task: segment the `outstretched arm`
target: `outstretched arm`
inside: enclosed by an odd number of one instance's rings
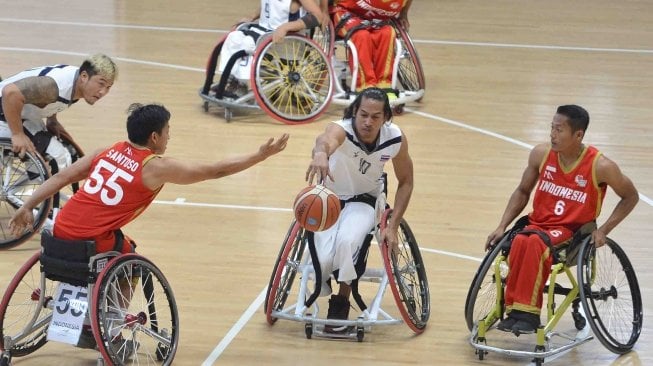
[[[34,220],[32,211],[36,206],[59,191],[64,187],[73,183],[80,181],[88,176],[92,161],[96,155],[103,150],[99,150],[94,153],[83,157],[70,166],[62,170],[58,173],[48,179],[33,192],[32,194],[14,214],[9,224],[10,229],[15,236],[20,235],[27,229],[32,227]]]
[[[214,163],[189,163],[170,158],[162,157],[157,159],[153,159],[143,167],[143,183],[150,189],[157,189],[166,183],[183,184],[190,184],[206,180],[219,178],[237,173],[250,167],[285,149],[290,135],[284,134],[276,140],[272,137],[265,143],[259,147],[259,150],[253,153],[227,158]]]
[[[521,180],[518,186],[511,196],[498,226],[488,237],[485,246],[486,250],[493,246],[503,234],[508,226],[524,209],[528,203],[530,195],[538,180],[540,165],[549,149],[548,144],[540,144],[531,150],[529,157],[527,166],[523,173]]]
[[[639,200],[638,192],[631,180],[627,176],[622,173],[617,164],[608,158],[602,155],[597,163],[596,172],[598,182],[607,184],[612,188],[617,195],[621,198],[604,224],[592,233],[592,239],[596,247],[604,245],[606,241],[606,237],[634,208]]]
[[[324,181],[328,176],[332,181],[333,179],[330,173],[328,159],[339,146],[343,143],[346,136],[345,131],[341,126],[335,123],[330,123],[327,127],[324,133],[320,134],[316,139],[315,145],[312,151],[312,160],[306,173],[305,179],[311,185],[315,178],[317,183]]]
[[[47,76],[34,76],[22,79],[6,86],[0,91],[2,94],[2,108],[12,134],[12,143],[14,152],[18,152],[21,157],[27,152],[36,153],[36,149],[28,136],[24,133],[21,115],[25,104],[32,104],[41,107],[45,106],[56,101],[58,97],[58,88],[55,80]]]

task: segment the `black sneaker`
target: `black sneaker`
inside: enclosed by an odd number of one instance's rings
[[[517,310],[512,310],[509,317],[516,319],[516,321],[512,327],[512,331],[515,335],[526,334],[530,334],[535,333],[537,329],[540,325],[540,318],[538,314],[535,314]]]
[[[329,301],[329,306],[327,314],[327,319],[346,320],[348,319],[350,304],[349,300],[345,296],[339,295],[332,295]],[[330,333],[340,333],[346,331],[348,327],[343,325],[344,326],[334,325],[325,325],[325,332]]]
[[[120,335],[111,341],[111,347],[114,352],[122,363],[127,362],[136,352],[139,346],[139,343],[132,339],[126,340]]]
[[[93,335],[92,330],[90,325],[84,325],[77,344],[76,347],[80,348],[89,349],[95,349],[96,347],[96,343]]]
[[[502,331],[508,332],[512,332],[513,327],[517,321],[516,319],[509,316],[508,316],[498,323],[497,328],[498,329]]]

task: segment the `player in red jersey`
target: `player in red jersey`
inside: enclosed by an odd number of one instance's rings
[[[162,156],[166,149],[169,137],[169,124],[170,114],[163,106],[154,104],[146,105],[132,104],[127,122],[128,141],[119,142],[108,148],[97,151],[84,157],[44,182],[13,216],[9,226],[14,234],[19,234],[32,225],[33,219],[32,208],[70,183],[86,179],[84,185],[59,212],[54,225],[54,236],[65,240],[95,240],[98,253],[114,250],[126,253],[135,251],[133,242],[122,235],[120,228],[133,220],[148,207],[165,183],[186,184],[224,177],[244,170],[283,150],[289,137],[286,133],[276,140],[271,138],[254,153],[229,158],[213,163],[189,163]]]
[[[565,105],[558,108],[551,124],[550,143],[536,145],[529,155],[528,164],[522,176],[521,182],[511,196],[498,226],[487,238],[486,250],[499,240],[510,223],[520,214],[527,204],[534,188],[533,211],[528,215],[529,223],[524,229],[538,234],[518,234],[513,240],[508,259],[510,267],[505,292],[506,318],[499,323],[498,329],[518,333],[533,333],[539,325],[543,289],[551,270],[552,258],[549,247],[539,235],[547,236],[551,245],[555,246],[569,239],[582,225],[596,220],[599,215],[607,186],[611,187],[621,199],[605,222],[592,232],[592,242],[598,247],[605,244],[607,234],[629,214],[638,202],[638,192],[630,179],[622,173],[617,164],[603,155],[594,146],[586,146],[582,141],[589,123],[589,116],[586,110],[577,105]]]
[[[354,44],[358,53],[359,69],[358,79],[356,83],[356,90],[362,90],[368,87],[390,88],[392,84],[394,53],[394,46],[396,35],[394,28],[384,22],[391,18],[398,18],[402,27],[408,30],[409,24],[407,16],[412,0],[336,0],[331,10],[337,35],[346,39],[350,39]]]

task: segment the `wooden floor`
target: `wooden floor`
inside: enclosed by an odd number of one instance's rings
[[[192,186],[166,186],[153,206],[125,231],[139,242],[139,251],[159,265],[174,288],[181,321],[181,339],[175,365],[349,365],[399,365],[426,364],[449,365],[526,365],[530,361],[491,354],[483,361],[476,360],[462,315],[466,293],[483,252],[483,239],[494,229],[526,163],[529,146],[547,141],[550,122],[557,105],[575,103],[587,107],[592,118],[586,139],[618,163],[638,188],[643,198],[628,219],[610,235],[625,247],[635,266],[643,294],[645,321],[642,335],[633,352],[618,358],[595,340],[550,363],[554,365],[653,365],[651,314],[653,310],[653,255],[647,238],[653,237],[652,119],[653,81],[653,3],[648,1],[473,1],[415,1],[410,13],[411,29],[427,78],[427,92],[422,102],[394,119],[408,136],[415,167],[415,189],[407,217],[422,248],[431,290],[431,319],[425,333],[415,337],[407,326],[375,327],[362,343],[305,339],[302,324],[280,321],[273,328],[266,324],[260,300],[291,217],[289,208],[303,181],[314,137],[341,114],[341,108],[333,105],[325,117],[309,125],[285,126],[258,112],[237,116],[227,124],[218,108],[205,113],[197,93],[203,82],[205,62],[217,39],[236,21],[256,7],[258,0],[220,1],[95,0],[92,5],[80,0],[57,2],[0,0],[0,74],[5,77],[28,67],[57,63],[78,64],[87,53],[104,52],[117,59],[121,75],[109,95],[92,107],[81,102],[59,117],[86,150],[91,150],[124,138],[125,112],[131,102],[163,102],[173,113],[168,154],[182,159],[210,161],[255,149],[268,137],[291,133],[288,148],[280,155],[236,176]],[[14,361],[16,365],[93,365],[95,353],[50,343],[34,354]],[[4,289],[20,265],[39,247],[36,239],[18,248],[0,253],[0,287]],[[606,200],[603,220],[616,202],[613,191]]]

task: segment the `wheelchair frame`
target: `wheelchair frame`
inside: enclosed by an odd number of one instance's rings
[[[390,254],[387,245],[380,242],[380,232],[384,230],[392,210],[388,209],[383,212],[380,227],[375,232],[384,263],[384,269],[368,268],[357,281],[380,283],[369,309],[357,292],[357,284],[352,283],[353,296],[362,311],[355,320],[318,319],[319,307],[316,301],[321,283],[319,276],[305,251],[308,246],[311,251],[312,232],[304,230],[294,219],[285,238],[271,276],[264,305],[267,321],[272,326],[278,318],[305,323],[305,335],[309,340],[313,335],[322,337],[355,339],[362,343],[365,334],[375,325],[390,325],[405,322],[416,334],[424,332],[430,313],[430,298],[426,273],[417,244],[408,224],[403,219],[400,225],[400,247],[399,256],[395,253]],[[388,284],[391,288],[394,298],[403,319],[394,318],[380,306]],[[297,273],[301,278],[296,302],[285,306]],[[343,334],[325,333],[324,325],[347,326],[349,330]],[[315,284],[316,291],[309,295],[309,280]],[[416,283],[407,283],[406,277],[417,277]],[[408,263],[399,263],[404,259]]]
[[[395,40],[395,55],[393,66],[392,89],[400,91],[398,97],[390,101],[394,114],[401,114],[406,103],[420,102],[425,92],[425,75],[418,54],[408,33],[399,24],[397,19],[391,19],[389,25],[394,28],[397,36]],[[337,40],[334,44],[334,48],[332,60],[333,67],[337,74],[336,91],[333,98],[333,102],[340,105],[348,105],[356,98],[355,85],[358,75],[358,53],[352,41]],[[347,60],[337,60],[335,56],[339,47],[344,48],[345,53],[351,53],[354,69],[350,70]]]
[[[218,59],[228,34],[221,38],[213,50],[207,63],[205,83],[198,93],[204,101],[203,108],[208,112],[210,103],[224,108],[224,117],[227,122],[231,121],[234,110],[261,109],[276,120],[288,124],[299,124],[311,122],[325,112],[331,101],[334,90],[333,73],[328,57],[325,53],[324,46],[300,34],[289,34],[280,43],[273,43],[271,32],[260,36],[256,42],[256,49],[252,55],[243,50],[232,55],[217,83],[214,80]],[[252,56],[252,61],[248,91],[234,99],[224,95],[231,70],[236,62],[243,56]],[[234,31],[242,29],[254,23],[244,23],[237,26]],[[325,35],[317,31],[319,38],[331,37],[330,32]]]
[[[606,245],[602,248],[595,248],[591,240],[591,232],[574,239],[569,245],[556,250],[556,254],[564,254],[567,258],[563,261],[553,264],[549,283],[543,291],[547,295],[546,308],[546,322],[536,330],[536,344],[533,352],[507,349],[487,344],[487,334],[503,316],[504,311],[503,294],[508,267],[506,262],[511,241],[519,230],[525,225],[523,217],[500,241],[483,260],[470,287],[465,307],[465,315],[468,327],[471,332],[469,341],[481,361],[488,352],[494,352],[509,356],[533,358],[537,366],[543,364],[545,358],[564,353],[597,337],[604,346],[614,353],[622,354],[631,350],[639,337],[642,326],[642,304],[639,286],[632,266],[625,253],[616,242],[608,238]],[[606,324],[600,319],[612,314],[601,314],[602,302],[617,302],[619,292],[621,297],[629,297],[623,294],[624,289],[615,287],[616,280],[610,279],[603,284],[602,280],[601,259],[608,250],[620,263],[632,300],[632,310],[624,312],[632,314],[632,319],[625,319],[622,323],[631,324],[631,330],[625,329],[625,335],[611,334],[622,330],[613,328],[611,324]],[[575,329],[579,330],[574,337],[553,330],[571,305]],[[557,276],[564,273],[569,280],[572,288],[565,288],[557,283]],[[557,336],[569,342],[559,347],[551,346],[551,340]],[[562,302],[556,309],[555,295],[564,295]],[[477,309],[476,306],[480,295],[488,300]],[[571,268],[575,264],[577,268],[577,277],[573,276]],[[569,253],[578,247],[578,253],[576,257]],[[483,281],[487,281],[487,288],[483,289]],[[487,290],[487,293],[480,294],[481,290]],[[591,327],[595,336],[589,333]]]
[[[101,355],[97,361],[98,366],[106,364],[122,365],[129,356],[138,364],[138,354],[144,353],[148,363],[153,360],[163,365],[170,365],[176,353],[179,335],[179,322],[176,304],[169,284],[161,272],[152,262],[137,254],[121,254],[117,252],[108,252],[90,256],[88,260],[87,279],[88,308],[84,316],[90,322],[95,344]],[[11,282],[0,303],[0,366],[9,366],[13,357],[21,357],[32,353],[47,343],[46,333],[57,304],[54,298],[59,281],[76,285],[81,283],[79,275],[66,280],[59,274],[55,277],[45,272],[40,258],[45,253],[44,249],[33,255],[20,269]],[[109,316],[117,307],[116,302],[121,301],[121,283],[131,277],[131,289],[129,293],[129,308],[117,318]],[[57,263],[78,273],[83,264],[77,261],[67,261],[54,258]],[[156,297],[166,296],[167,309],[161,307]],[[110,343],[117,338],[124,342],[117,350]],[[133,354],[128,356],[125,343],[132,341]],[[135,279],[139,279],[143,293],[137,293]],[[40,277],[33,273],[40,262]],[[38,283],[26,283],[34,277],[38,277]],[[129,335],[129,339],[121,337],[124,330]],[[26,286],[25,291],[17,291],[19,286]],[[33,313],[28,314],[24,310],[27,306]],[[137,309],[140,305],[146,309]],[[18,320],[11,317],[23,318]],[[78,245],[74,243],[65,245]]]

